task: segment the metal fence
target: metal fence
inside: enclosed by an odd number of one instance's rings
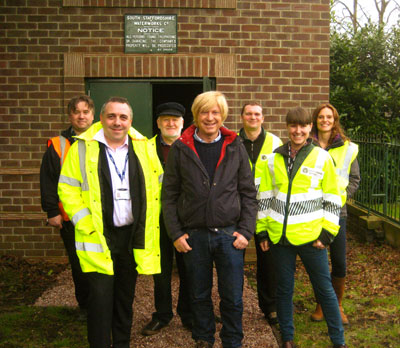
[[[352,137],[352,140],[359,145],[359,152],[358,159],[360,167],[361,177],[361,181],[360,186],[354,197],[355,203],[379,215],[382,215],[390,219],[400,223],[400,141],[393,140],[388,142],[376,136],[358,136]]]

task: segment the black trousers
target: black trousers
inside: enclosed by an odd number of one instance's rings
[[[172,306],[171,283],[171,277],[173,265],[174,250],[180,282],[179,287],[179,294],[177,308],[177,312],[181,319],[182,323],[190,325],[192,321],[192,314],[190,304],[189,286],[182,254],[176,251],[171,240],[168,235],[162,219],[160,219],[160,238],[161,260],[161,273],[153,276],[154,284],[154,301],[156,310],[153,314],[153,319],[155,319],[166,325],[173,318]]]
[[[94,272],[86,273],[89,281],[90,293],[88,304],[88,319],[87,323],[88,331],[88,337],[90,348],[110,348],[112,343],[112,348],[129,348],[133,313],[133,303],[137,276],[136,265],[131,249],[129,250],[127,241],[131,232],[132,228],[116,228],[111,231],[114,240],[111,252],[113,263],[114,275],[110,275]]]
[[[74,227],[71,221],[63,221],[63,228],[59,231],[62,239],[68,256],[69,262],[71,266],[72,276],[75,288],[75,296],[79,306],[82,309],[86,309],[88,300],[89,292],[89,285],[88,280],[86,276],[82,271],[80,264],[79,259],[76,252],[75,241],[75,234]]]
[[[261,249],[257,235],[255,235],[255,240],[257,259],[257,269],[256,274],[258,299],[259,307],[266,317],[270,312],[276,312],[276,298],[277,280],[276,269],[274,265],[274,260],[270,250],[263,252]]]

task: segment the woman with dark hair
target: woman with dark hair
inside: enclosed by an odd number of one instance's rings
[[[271,249],[277,273],[277,314],[284,348],[294,348],[293,300],[294,282],[297,254],[301,258],[325,315],[329,335],[334,348],[346,348],[339,307],[330,276],[328,257],[326,248],[335,237],[339,229],[339,214],[342,206],[340,193],[336,178],[335,167],[331,157],[327,152],[314,145],[309,137],[312,127],[312,117],[305,109],[298,107],[287,112],[286,120],[289,142],[275,149],[273,153],[266,156],[263,174],[261,178],[258,195],[259,202],[256,231],[261,249],[265,251]]]
[[[331,272],[332,284],[337,296],[343,324],[349,324],[348,319],[343,310],[342,302],[344,291],[346,272],[346,226],[347,210],[345,205],[347,198],[352,196],[356,191],[359,185],[360,179],[360,173],[357,158],[358,150],[358,146],[350,141],[350,140],[345,134],[340,124],[339,115],[334,106],[328,103],[323,103],[315,109],[312,116],[313,122],[313,136],[314,144],[318,145],[330,153],[335,163],[336,170],[341,196],[343,207],[341,211],[339,223],[340,227],[338,235],[330,245],[330,253],[332,270]],[[316,310],[311,316],[312,321],[322,321],[324,317],[322,312],[321,305],[317,302]]]

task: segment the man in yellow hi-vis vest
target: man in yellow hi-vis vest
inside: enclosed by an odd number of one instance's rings
[[[81,318],[85,317],[88,294],[88,286],[87,281],[82,272],[76,252],[75,247],[75,236],[74,227],[64,210],[59,198],[57,191],[58,182],[61,169],[70,146],[75,140],[74,136],[79,135],[88,129],[92,124],[94,117],[94,104],[91,98],[85,95],[81,95],[73,98],[69,101],[67,109],[69,120],[71,125],[59,135],[48,140],[48,146],[42,160],[40,172],[40,184],[42,208],[47,214],[47,221],[48,225],[59,228],[61,237],[65,247],[71,267],[73,280],[75,288],[75,296],[81,311]]]
[[[260,180],[263,174],[263,169],[266,162],[266,156],[272,153],[275,148],[282,145],[281,140],[275,135],[267,131],[262,127],[264,120],[263,110],[261,104],[254,102],[248,102],[242,108],[241,116],[243,127],[239,133],[248,154],[251,167],[255,182],[256,188],[258,188]],[[272,256],[270,251],[262,252],[256,234],[255,241],[257,260],[257,270],[256,274],[257,284],[258,303],[260,308],[270,325],[277,324],[276,303],[276,270]]]
[[[75,226],[76,248],[82,269],[89,281],[88,322],[88,339],[91,348],[129,348],[133,312],[132,308],[137,274],[154,274],[160,272],[159,225],[161,184],[163,171],[157,155],[155,144],[131,127],[133,114],[131,106],[125,98],[112,97],[103,105],[100,115],[100,122],[96,123],[84,133],[80,135],[70,149],[61,172],[58,191],[65,210]]]

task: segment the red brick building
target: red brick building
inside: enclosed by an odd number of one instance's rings
[[[283,120],[288,108],[299,105],[311,109],[318,103],[329,98],[329,0],[0,0],[0,254],[11,254],[31,258],[58,258],[64,256],[64,249],[57,230],[45,226],[46,216],[41,212],[38,174],[47,139],[58,134],[66,126],[65,106],[72,96],[83,93],[90,93],[100,101],[96,103],[97,118],[100,104],[108,94],[128,93],[141,96],[133,102],[134,114],[133,125],[138,124],[148,136],[154,131],[153,108],[160,102],[175,100],[184,103],[188,110],[195,95],[207,89],[216,88],[227,95],[230,110],[226,125],[235,131],[240,128],[240,110],[243,103],[252,100],[261,101],[266,117],[266,127],[278,136],[285,137]],[[177,53],[125,53],[125,30],[124,19],[126,14],[147,15],[176,15],[176,27]],[[184,118],[190,124],[190,113]]]

